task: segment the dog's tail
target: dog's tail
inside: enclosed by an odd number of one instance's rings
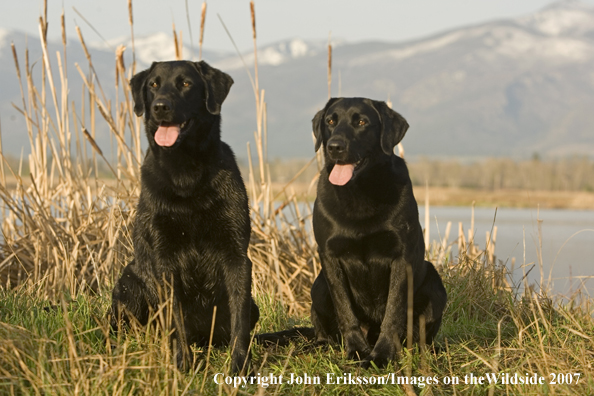
[[[272,333],[265,333],[256,335],[255,338],[256,342],[265,346],[287,346],[291,341],[300,340],[304,340],[311,342],[315,340],[315,332],[313,327],[293,327],[295,328]]]

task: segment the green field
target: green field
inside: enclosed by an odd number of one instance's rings
[[[586,299],[579,306],[576,300],[560,305],[528,289],[517,296],[514,289],[494,287],[494,280],[503,275],[504,267],[490,267],[467,258],[441,269],[449,297],[442,327],[433,348],[422,351],[417,348],[402,351],[399,362],[382,369],[361,370],[354,361],[346,360],[341,345],[315,346],[302,342],[284,348],[266,348],[259,345],[252,346],[254,371],[261,384],[234,387],[235,378],[229,371],[229,349],[195,349],[195,370],[186,373],[178,371],[167,350],[167,337],[153,328],[134,328],[118,336],[110,334],[105,315],[110,304],[110,292],[108,288],[93,292],[81,292],[74,296],[64,293],[53,299],[44,299],[44,293],[34,285],[0,291],[0,394],[54,395],[202,394],[337,394],[448,394],[529,394],[586,395],[594,392],[594,356],[592,311]],[[257,327],[260,331],[281,330],[293,325],[308,325],[308,316],[305,311],[290,316],[272,292],[255,296],[263,317]],[[502,374],[495,384],[490,384],[487,376]],[[276,384],[269,384],[271,375]]]

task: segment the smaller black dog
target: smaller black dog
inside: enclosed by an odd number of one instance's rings
[[[312,286],[312,307],[311,314],[317,341],[343,340],[349,358],[360,360],[363,367],[368,367],[372,361],[379,367],[394,359],[397,348],[396,336],[402,344],[407,332],[408,271],[412,272],[414,341],[419,341],[419,316],[424,315],[426,342],[431,343],[439,328],[447,297],[441,278],[431,263],[424,260],[425,246],[410,178],[404,160],[393,153],[393,149],[404,137],[408,124],[402,116],[388,107],[385,103],[364,98],[332,98],[313,120],[313,129],[316,139],[316,150],[324,146],[325,166],[321,172],[313,216],[313,224],[322,270]]]
[[[202,62],[175,61],[154,63],[150,68],[135,75],[131,81],[135,113],[144,118],[149,147],[141,169],[141,189],[133,231],[134,259],[125,268],[113,291],[111,326],[117,331],[120,318],[127,322],[133,317],[142,325],[147,325],[150,313],[156,311],[161,300],[172,294],[173,333],[172,342],[176,346],[178,368],[189,367],[191,344],[208,345],[214,308],[217,307],[212,345],[230,345],[233,351],[231,361],[233,371],[237,373],[249,366],[250,331],[258,320],[259,311],[251,296],[251,262],[247,255],[251,229],[246,191],[231,148],[220,140],[220,110],[233,82],[230,76]]]
[[[425,342],[431,343],[439,329],[447,298],[446,292],[438,272],[430,262],[424,260],[425,246],[411,183],[405,161],[393,153],[394,146],[403,139],[408,126],[404,118],[384,103],[364,98],[332,98],[313,120],[313,129],[316,140],[315,149],[324,148],[325,166],[321,171],[313,216],[313,226],[322,268],[311,289],[312,304],[311,315],[314,328],[296,328],[275,333],[260,334],[256,338],[260,343],[283,345],[296,338],[316,339],[318,343],[343,340],[349,358],[360,360],[363,367],[369,367],[372,361],[378,366],[383,366],[395,357],[398,342],[403,343],[407,333],[408,279],[407,272],[411,270],[413,287],[413,341],[419,342],[419,316],[425,319]]]

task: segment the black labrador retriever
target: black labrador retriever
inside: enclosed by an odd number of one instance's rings
[[[247,255],[251,228],[246,190],[230,146],[220,140],[221,106],[234,82],[230,76],[204,62],[174,61],[153,63],[149,69],[139,72],[130,80],[136,114],[144,119],[149,148],[141,168],[141,189],[133,231],[134,259],[125,268],[113,291],[111,321],[112,329],[117,330],[121,318],[126,324],[132,317],[144,326],[165,296],[172,295],[173,343],[176,349],[178,368],[189,368],[191,344],[208,345],[214,308],[216,314],[212,345],[232,345],[232,371],[239,372],[250,365],[249,351],[250,333],[259,317],[259,311],[251,296],[251,274],[252,264]]]
[[[349,358],[360,360],[363,367],[369,367],[372,361],[378,366],[382,366],[395,357],[398,342],[402,343],[407,333],[408,271],[412,272],[414,340],[419,341],[419,317],[424,315],[426,343],[431,343],[440,326],[447,295],[439,274],[431,263],[424,260],[425,246],[410,178],[404,160],[393,153],[394,147],[400,142],[408,128],[406,120],[383,102],[362,98],[333,98],[313,118],[313,129],[316,140],[315,149],[324,148],[325,165],[320,175],[313,216],[313,224],[322,270],[312,286],[312,303],[311,316],[317,341],[342,340]]]

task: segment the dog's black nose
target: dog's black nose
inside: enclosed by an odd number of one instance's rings
[[[335,156],[343,154],[346,150],[346,142],[341,139],[330,139],[327,144],[327,148],[328,154],[332,155],[330,156]]]
[[[152,107],[153,112],[156,117],[161,118],[167,115],[171,110],[171,105],[169,101],[162,99],[153,102]]]

